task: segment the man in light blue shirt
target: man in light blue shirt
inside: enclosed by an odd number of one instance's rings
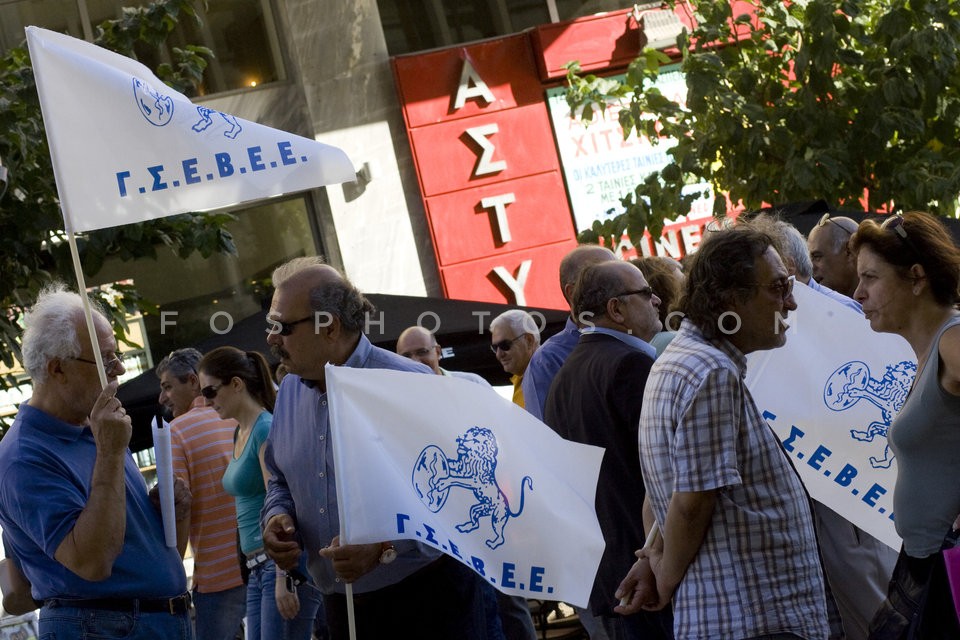
[[[324,605],[333,639],[348,637],[345,584],[352,583],[358,639],[391,637],[401,628],[412,637],[483,639],[485,622],[477,575],[457,561],[425,545],[407,540],[344,546],[339,543],[340,526],[325,380],[325,365],[432,373],[427,367],[372,345],[362,331],[373,307],[343,275],[317,258],[298,258],[279,267],[273,274],[275,291],[268,319],[268,343],[290,373],[282,381],[277,398],[274,421],[265,451],[266,466],[271,475],[261,519],[265,549],[281,569],[294,570],[303,547],[308,551],[308,567],[324,594]]]

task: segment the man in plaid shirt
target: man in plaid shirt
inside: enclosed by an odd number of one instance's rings
[[[743,226],[710,233],[692,261],[680,308],[686,314],[678,334],[652,368],[645,391],[640,422],[639,448],[650,504],[663,536],[643,552],[616,594],[625,598],[618,612],[661,608],[673,599],[676,639],[791,639],[824,640],[830,636],[827,596],[807,492],[744,384],[747,353],[784,345],[787,313],[796,309],[791,281],[768,235]]]

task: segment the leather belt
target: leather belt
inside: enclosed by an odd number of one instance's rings
[[[262,552],[257,553],[257,554],[247,557],[246,564],[246,569],[252,569],[257,567],[264,563],[269,559],[267,555]]]
[[[53,607],[70,607],[117,611],[138,611],[146,613],[167,613],[174,615],[188,613],[192,598],[186,593],[172,598],[115,598],[83,599],[53,598],[44,601],[44,606]]]

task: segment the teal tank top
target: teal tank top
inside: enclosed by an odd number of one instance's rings
[[[265,499],[265,485],[258,453],[261,446],[267,438],[272,424],[272,414],[264,410],[258,417],[242,452],[238,458],[232,456],[222,479],[222,484],[227,493],[235,497],[236,513],[242,551],[247,555],[264,547],[259,522],[260,513]]]

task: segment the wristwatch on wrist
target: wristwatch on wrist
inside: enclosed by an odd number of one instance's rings
[[[392,543],[390,542],[385,542],[381,544],[381,554],[379,559],[379,563],[384,565],[392,563],[397,557],[397,552]]]

